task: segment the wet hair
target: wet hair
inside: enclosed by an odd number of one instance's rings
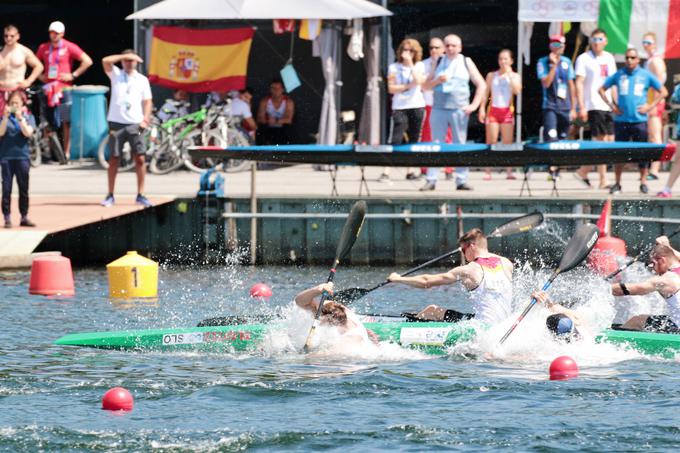
[[[596,28],[591,34],[590,36],[591,38],[598,34],[605,35],[603,36],[607,37],[607,34],[605,30],[601,28]]]
[[[326,301],[322,308],[321,315],[329,324],[337,326],[345,325],[347,321],[347,317],[346,312],[344,306],[336,302],[332,301]]]
[[[421,61],[423,52],[422,48],[420,44],[417,40],[411,38],[407,38],[402,41],[399,46],[396,53],[398,62],[401,61],[401,55],[406,45],[410,45],[413,53],[413,62],[415,63]]]
[[[25,92],[25,91],[18,89],[14,91],[13,91],[9,94],[7,102],[8,102],[14,97],[19,97],[22,102],[23,105],[26,105],[27,101],[27,96]]]
[[[675,254],[672,248],[664,244],[656,244],[650,253],[651,258],[661,257],[666,258],[675,258]]]
[[[461,247],[468,244],[474,243],[478,246],[485,248],[487,248],[487,240],[485,235],[482,230],[478,228],[474,228],[465,233],[464,235],[459,238],[458,242]]]

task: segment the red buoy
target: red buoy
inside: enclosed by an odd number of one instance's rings
[[[102,401],[102,409],[114,411],[132,411],[134,403],[132,395],[127,389],[120,387],[113,387],[104,394]]]
[[[251,287],[250,292],[250,296],[254,298],[262,298],[267,299],[272,296],[273,292],[269,286],[263,283],[257,283]]]
[[[574,359],[568,356],[559,356],[551,362],[549,370],[550,376],[550,380],[563,380],[578,377],[579,373],[578,366]]]
[[[33,259],[32,263],[29,287],[29,293],[32,294],[50,296],[73,296],[75,293],[73,276],[70,259],[66,257],[58,255],[50,255],[46,256],[40,256]]]
[[[625,258],[627,255],[627,249],[625,241],[619,238],[609,236],[605,236],[599,238],[588,257],[588,266],[600,275],[605,276],[610,274],[617,270],[619,266],[618,258]]]

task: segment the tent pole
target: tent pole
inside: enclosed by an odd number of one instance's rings
[[[523,85],[523,51],[522,47],[523,43],[523,22],[518,21],[518,41],[517,48],[518,74]],[[523,90],[517,96],[516,123],[516,143],[522,143],[522,110]]]
[[[381,37],[379,62],[380,90],[380,143],[387,143],[387,123],[388,119],[386,114],[387,110],[387,101],[386,84],[383,78],[383,74],[386,74],[389,62],[387,61],[389,36],[388,38],[389,26],[389,17],[385,16],[380,18],[381,22]],[[380,0],[381,6],[387,9],[388,7],[388,0]]]

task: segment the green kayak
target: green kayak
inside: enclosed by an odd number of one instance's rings
[[[253,351],[259,348],[267,332],[277,329],[277,323],[271,324],[248,324],[240,325],[140,330],[79,333],[65,335],[57,340],[54,344],[105,349],[167,351],[189,350],[212,351]],[[471,340],[475,335],[475,330],[469,326],[435,322],[366,322],[365,326],[375,332],[382,341],[390,341],[406,347],[419,349],[430,354],[444,354],[448,348],[460,342]],[[680,335],[620,330],[607,330],[597,337],[598,342],[624,344],[645,354],[671,357],[680,351]]]

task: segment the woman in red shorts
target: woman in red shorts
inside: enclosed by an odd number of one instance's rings
[[[487,92],[481,104],[478,115],[479,121],[486,124],[486,143],[490,145],[498,142],[499,132],[502,144],[511,144],[514,140],[514,96],[520,93],[522,89],[521,77],[512,69],[513,59],[512,50],[504,49],[499,52],[498,58],[499,70],[488,73],[486,77]],[[507,167],[507,179],[515,179],[512,167]],[[491,180],[491,169],[487,167],[484,179]],[[490,94],[491,101],[487,112],[486,105]]]

